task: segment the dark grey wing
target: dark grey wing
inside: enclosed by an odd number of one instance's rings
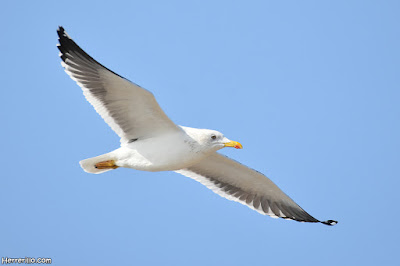
[[[298,205],[270,180],[264,175],[233,160],[216,152],[199,163],[188,168],[175,171],[181,174],[192,178],[201,183],[219,195],[233,201],[239,202],[251,208],[264,215],[268,215],[274,218],[282,218],[301,222],[322,223],[328,225],[334,225],[338,222],[333,220],[320,221],[309,214]]]
[[[108,69],[96,61],[79,47],[69,36],[61,26],[58,30],[59,42],[58,47],[62,61],[61,63],[68,75],[81,87],[86,98],[92,105],[110,127],[120,136],[122,145],[129,142],[129,140],[161,134],[167,131],[172,131],[181,130],[178,126],[173,123],[162,110],[156,101],[152,93],[131,82]]]

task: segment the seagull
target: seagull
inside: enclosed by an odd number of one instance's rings
[[[334,220],[320,221],[309,214],[298,205],[265,175],[225,156],[216,152],[224,147],[243,148],[239,142],[230,140],[218,131],[206,129],[200,129],[176,125],[162,110],[151,92],[126,79],[102,65],[90,56],[75,43],[60,25],[57,31],[59,39],[57,46],[60,52],[61,64],[66,72],[81,88],[87,100],[120,138],[120,148],[102,155],[80,161],[80,165],[85,172],[98,174],[122,167],[151,172],[164,171],[173,171],[196,180],[220,196],[245,205],[264,215],[302,222],[319,223],[332,226],[338,223]]]

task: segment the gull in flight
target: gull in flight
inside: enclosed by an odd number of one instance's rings
[[[270,180],[265,175],[216,152],[225,147],[233,147],[240,150],[243,146],[238,142],[230,140],[221,133],[214,130],[193,128],[176,125],[161,109],[152,93],[117,74],[99,63],[79,47],[69,36],[61,26],[57,31],[59,38],[58,48],[60,51],[61,63],[68,75],[82,88],[84,96],[106,122],[120,137],[120,148],[99,156],[83,160],[79,163],[85,172],[98,174],[122,167],[145,171],[173,171],[194,179],[221,196],[233,201],[239,202],[262,214],[276,218],[329,225],[338,224],[335,220],[320,221],[309,214],[298,205]]]

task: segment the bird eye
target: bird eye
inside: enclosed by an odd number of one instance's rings
[[[215,140],[217,138],[216,135],[211,135],[211,139]]]

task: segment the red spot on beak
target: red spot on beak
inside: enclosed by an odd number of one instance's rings
[[[242,143],[236,142],[234,146],[234,148],[238,149],[242,149],[243,148],[241,144]]]

